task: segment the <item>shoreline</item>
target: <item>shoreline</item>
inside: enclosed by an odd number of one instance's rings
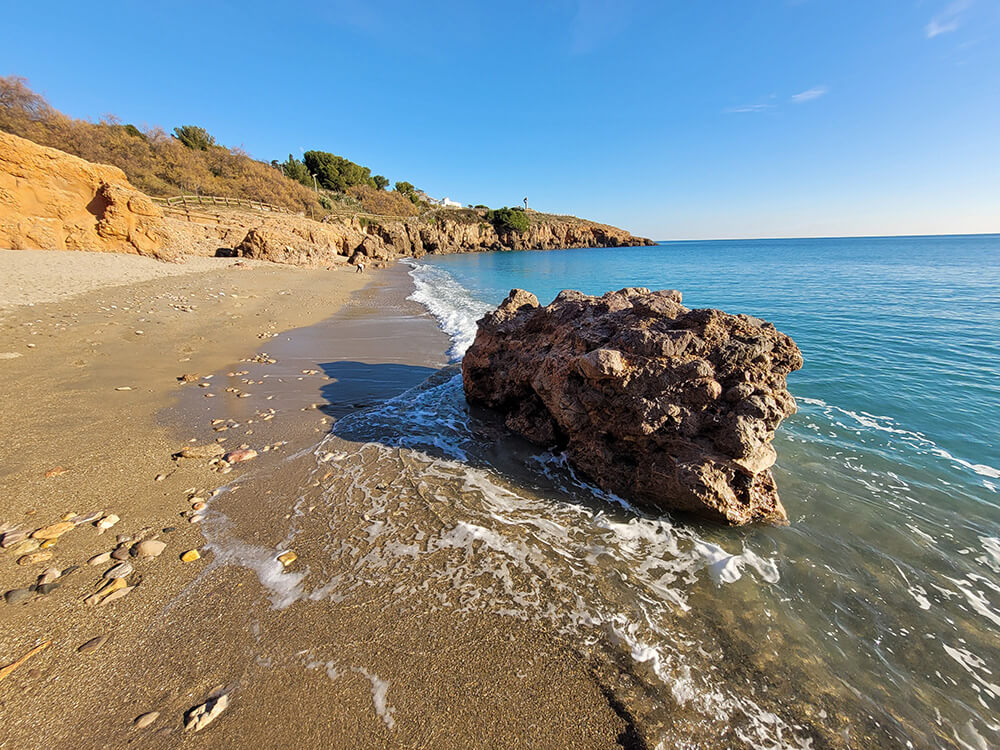
[[[4,363],[4,399],[13,406],[7,424],[16,436],[0,461],[4,501],[0,521],[30,529],[58,521],[65,512],[114,511],[123,520],[103,536],[83,525],[58,540],[53,561],[24,569],[9,552],[0,556],[5,591],[26,584],[49,565],[81,567],[59,580],[61,589],[19,604],[0,604],[0,662],[9,663],[42,641],[53,644],[0,684],[0,700],[8,730],[0,748],[45,745],[56,747],[120,746],[138,739],[149,747],[213,747],[219,742],[323,745],[335,740],[349,745],[465,747],[478,741],[515,748],[528,736],[566,746],[614,746],[630,726],[584,662],[559,639],[535,626],[486,617],[462,622],[447,614],[398,610],[391,597],[340,612],[335,606],[277,601],[274,594],[314,569],[337,568],[337,558],[312,547],[313,530],[298,530],[293,545],[300,559],[284,572],[274,558],[317,481],[306,482],[311,451],[337,417],[404,390],[446,363],[447,339],[422,308],[407,300],[409,277],[400,266],[358,279],[352,270],[318,271],[259,264],[86,291],[64,300],[4,311],[4,347],[25,354]],[[168,544],[155,561],[134,560],[128,597],[101,608],[81,605],[108,566],[87,566],[89,556],[115,548],[119,534],[131,545],[144,532]],[[217,476],[206,460],[169,458],[186,444],[221,441],[227,450],[245,444],[258,450],[258,458]],[[182,730],[183,713],[223,690],[233,703],[211,732]],[[211,501],[203,524],[188,524],[189,498],[208,497],[223,484],[230,488]],[[104,634],[110,638],[98,651],[83,655],[75,649]],[[133,720],[155,710],[161,714],[148,728],[136,729]],[[201,375],[209,387],[175,382],[187,373]],[[179,554],[197,547],[201,560],[181,563]],[[256,350],[277,362],[252,362]],[[328,530],[329,522],[319,516],[315,530]],[[335,660],[346,676],[334,681]],[[58,464],[66,473],[45,477]]]

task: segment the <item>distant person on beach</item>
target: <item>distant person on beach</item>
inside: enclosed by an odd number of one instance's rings
[[[356,267],[356,273],[363,273],[364,271],[364,264],[359,262]]]

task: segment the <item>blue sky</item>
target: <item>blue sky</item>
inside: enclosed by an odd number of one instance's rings
[[[514,205],[527,194],[532,208],[607,221],[656,239],[980,232],[1000,232],[1000,2],[993,0],[762,0],[644,2],[583,0],[489,3],[459,2],[158,2],[4,3],[0,31],[0,74],[21,74],[56,107],[76,117],[96,118],[108,112],[140,125],[201,124],[223,142],[266,160],[313,148],[339,153],[390,177],[469,204]]]

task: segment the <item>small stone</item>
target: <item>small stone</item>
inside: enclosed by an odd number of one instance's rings
[[[0,539],[0,547],[7,549],[22,541],[28,537],[27,531],[15,530],[11,530],[4,533]]]
[[[126,561],[118,564],[106,571],[103,577],[106,579],[125,578],[133,572],[134,568],[131,562]]]
[[[278,556],[277,559],[285,567],[287,567],[297,560],[297,554],[291,550],[287,550]]]
[[[207,726],[219,716],[228,707],[228,697],[225,693],[215,698],[211,699],[200,705],[193,708],[188,712],[185,723],[185,728],[194,731],[199,731]]]
[[[217,443],[208,443],[208,444],[185,447],[173,454],[175,458],[210,458],[220,456],[225,453],[224,449]]]
[[[54,554],[48,550],[43,550],[24,555],[17,560],[18,564],[23,566],[36,564],[50,560]]]
[[[141,715],[134,720],[134,726],[138,729],[143,729],[151,725],[158,719],[160,714],[156,711],[152,711]]]
[[[29,589],[24,588],[20,589],[14,589],[6,592],[4,596],[5,600],[8,605],[13,605],[21,602],[26,601],[34,596],[35,592]]]
[[[120,578],[116,578],[111,580],[104,586],[96,592],[84,600],[85,604],[93,606],[98,604],[103,598],[108,596],[127,586],[126,581]]]
[[[201,511],[206,507],[206,503],[202,501],[199,501],[192,504],[192,510],[197,511]]]
[[[99,649],[107,642],[109,637],[106,635],[100,635],[89,640],[77,648],[78,653],[85,654],[93,652]]]
[[[145,331],[141,330],[135,330],[135,335],[143,335]]]
[[[187,383],[197,381],[200,377],[196,374],[191,373],[187,373],[180,376],[178,376],[177,380],[182,383]]]
[[[76,565],[71,565],[64,569],[61,574],[64,579],[79,570],[80,566]]]
[[[132,541],[132,535],[122,534],[117,536],[116,541],[121,544]]]
[[[96,524],[100,534],[111,528],[121,520],[116,514],[109,514],[101,518]]]
[[[256,450],[248,448],[244,449],[238,449],[225,454],[224,460],[231,464],[238,463],[251,460],[258,455]]]
[[[66,520],[72,521],[77,526],[92,522],[102,517],[103,513],[102,511],[94,511],[87,513],[74,516]]]
[[[48,539],[43,541],[40,545],[40,549],[47,549],[56,545],[59,540],[54,538],[52,539]]]
[[[127,560],[129,556],[129,548],[125,545],[121,545],[110,553],[110,558],[115,560],[122,561]]]
[[[67,469],[61,466],[57,466],[45,472],[45,477],[50,478],[62,475],[68,471]]]
[[[199,523],[204,520],[204,514],[193,514],[189,519],[189,523],[194,524]]]
[[[88,564],[92,566],[102,565],[108,562],[112,559],[112,552],[107,552],[101,553],[92,557],[88,560]]]
[[[61,586],[63,584],[60,582],[53,582],[49,583],[38,585],[36,589],[37,593],[44,596],[49,594],[53,591]]]
[[[169,527],[165,527],[161,529],[161,533],[163,533],[167,534],[175,532],[177,530],[176,527],[170,526]]]
[[[166,547],[166,543],[159,540],[144,540],[132,548],[135,556],[142,558],[154,558],[160,555]]]
[[[181,560],[185,562],[192,562],[200,559],[201,555],[197,549],[192,549],[183,553],[180,557]]]
[[[50,567],[41,575],[38,581],[39,585],[43,585],[51,582],[61,577],[62,571],[58,568],[54,567]]]
[[[32,533],[32,538],[44,540],[55,539],[75,527],[74,523],[67,521],[63,521],[58,523],[39,529]]]
[[[104,606],[127,596],[136,586],[127,586],[119,589],[108,595],[100,602],[100,606]]]
[[[12,554],[17,555],[27,554],[39,549],[41,542],[35,539],[25,539],[14,546],[11,550]]]
[[[61,520],[64,521],[70,521],[78,515],[75,511],[72,511],[65,513]]]
[[[120,386],[115,388],[116,391],[130,391],[133,389],[129,386]]]
[[[167,478],[166,474],[160,473],[162,474],[158,474],[154,477],[154,481],[159,482],[163,481]]]

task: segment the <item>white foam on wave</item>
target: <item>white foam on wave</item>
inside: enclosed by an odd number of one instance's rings
[[[633,659],[661,695],[687,705],[722,726],[740,725],[759,747],[798,746],[796,731],[760,707],[737,687],[718,682],[692,664],[701,646],[678,637],[675,614],[690,611],[687,590],[705,575],[721,586],[751,575],[764,585],[779,581],[778,564],[746,547],[736,553],[700,538],[688,527],[676,527],[666,518],[651,518],[577,476],[559,455],[545,454],[528,461],[528,469],[539,472],[539,486],[512,484],[490,466],[472,459],[482,438],[472,432],[459,374],[445,381],[412,390],[374,409],[342,418],[330,440],[348,439],[355,447],[342,468],[353,477],[352,497],[368,504],[371,521],[352,543],[359,544],[356,566],[316,589],[309,597],[342,602],[355,590],[390,569],[397,571],[434,555],[432,568],[421,567],[420,591],[432,585],[442,606],[456,611],[550,621],[555,630],[584,643],[594,643],[602,634]],[[367,487],[375,468],[403,472],[390,498]],[[386,503],[418,504],[429,511],[428,517],[400,514]],[[345,500],[342,489],[330,497],[332,506]],[[320,446],[315,453],[320,461],[333,446]]]
[[[411,267],[410,274],[416,289],[408,298],[421,304],[437,319],[441,329],[452,339],[452,346],[448,354],[453,361],[459,360],[475,339],[478,319],[494,307],[477,300],[449,274],[442,269],[430,265],[409,261]]]
[[[996,479],[1000,479],[1000,469],[985,464],[968,461],[952,454],[921,433],[899,427],[892,418],[844,409],[827,403],[820,399],[796,395],[796,401],[821,409],[833,421],[846,429],[855,429],[850,426],[841,423],[834,417],[835,413],[850,418],[855,424],[867,429],[895,436],[914,447],[944,459],[979,476]],[[994,489],[990,482],[985,481],[981,483],[989,489]]]

